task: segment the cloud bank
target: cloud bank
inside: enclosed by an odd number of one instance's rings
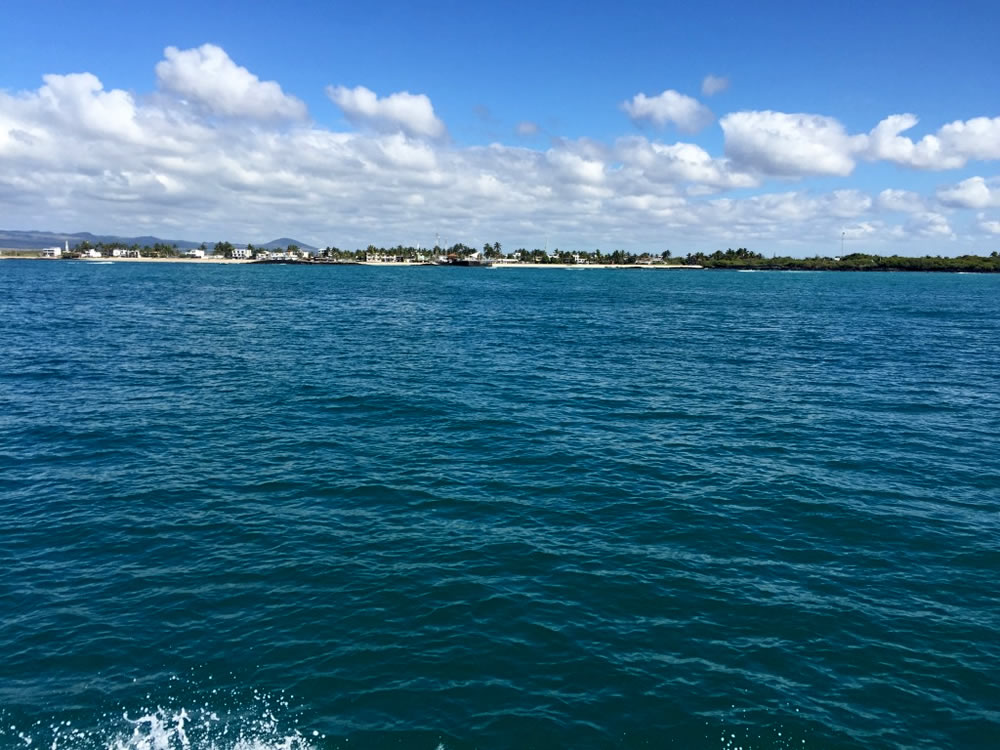
[[[987,169],[1000,155],[997,118],[982,117],[948,123],[914,140],[906,133],[917,125],[913,115],[889,115],[867,132],[852,133],[830,115],[759,110],[727,113],[719,122],[722,147],[634,134],[607,141],[587,138],[547,138],[544,146],[454,144],[428,95],[331,85],[326,93],[355,129],[335,130],[312,121],[302,100],[237,64],[219,47],[204,45],[190,50],[168,47],[156,69],[158,89],[145,95],[107,87],[93,73],[47,74],[35,90],[0,93],[0,221],[5,226],[243,241],[290,234],[317,245],[428,244],[436,235],[476,243],[499,240],[508,248],[550,246],[690,250],[742,245],[761,250],[805,254],[835,252],[842,232],[857,238],[854,249],[949,252],[983,249],[1000,236],[1000,181],[989,172],[973,177],[961,175],[925,195],[895,183],[862,190],[843,181],[868,162],[879,161],[914,170],[945,170],[976,163]],[[698,101],[669,90],[655,97],[635,96],[624,105],[636,121],[693,130],[712,122]],[[542,137],[527,120],[509,132]],[[824,179],[822,190],[809,186],[812,178]]]

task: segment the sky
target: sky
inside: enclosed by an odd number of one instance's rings
[[[500,242],[506,251],[522,248],[693,252],[744,246],[761,253],[806,256],[857,252],[954,255],[1000,251],[1000,56],[994,50],[1000,3],[969,0],[949,5],[921,0],[835,3],[761,2],[508,2],[489,6],[449,1],[357,3],[325,2],[244,3],[178,0],[162,5],[96,1],[8,4],[0,29],[0,228],[259,243],[284,235],[322,248]]]

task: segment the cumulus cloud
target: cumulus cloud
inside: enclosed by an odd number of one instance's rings
[[[879,193],[877,203],[879,208],[888,211],[906,213],[918,213],[926,210],[926,203],[922,197],[915,192],[897,189],[885,189]]]
[[[945,216],[936,212],[924,212],[926,213],[915,214],[905,227],[910,233],[921,237],[947,239],[953,239],[955,234]]]
[[[985,215],[979,214],[977,217],[977,227],[983,232],[995,235],[1000,235],[1000,221],[994,220],[988,220]]]
[[[366,126],[379,130],[399,130],[415,136],[438,138],[446,133],[445,124],[436,116],[430,98],[423,94],[412,94],[406,91],[394,93],[381,98],[364,86],[358,86],[352,89],[342,86],[328,86],[325,93],[341,109],[352,124]]]
[[[709,74],[702,81],[701,89],[703,96],[712,96],[728,89],[730,85],[730,78],[723,76],[717,76]]]
[[[245,68],[236,64],[221,47],[211,44],[205,44],[197,48],[184,50],[171,46],[165,49],[163,60],[156,65],[156,75],[161,89],[171,92],[217,115],[269,119],[303,119],[307,114],[305,103],[295,97],[284,93],[275,81],[263,81]]]
[[[628,137],[617,140],[615,148],[617,157],[624,166],[641,171],[642,177],[655,182],[687,182],[714,189],[744,188],[757,186],[760,182],[754,175],[734,169],[728,159],[715,159],[697,145],[688,143],[664,144],[650,141],[642,137]]]
[[[989,207],[1000,206],[1000,179],[995,178],[989,181],[979,176],[975,176],[962,181],[956,185],[939,189],[936,197],[946,206],[957,208],[970,208],[979,209]]]
[[[555,168],[558,174],[573,183],[595,185],[602,183],[605,179],[605,164],[601,159],[591,158],[569,150],[558,148],[554,148],[546,152],[547,161]]]
[[[854,154],[865,144],[856,137],[849,136],[842,125],[834,118],[812,114],[793,114],[770,111],[742,111],[727,115],[719,121],[725,136],[725,152],[738,166],[765,174],[784,177],[795,177],[807,175],[826,175],[847,176],[853,171],[855,164]]]
[[[955,121],[944,126],[938,131],[938,136],[945,144],[947,148],[960,154],[969,160],[993,160],[1000,159],[1000,117],[989,118],[985,117],[979,117],[964,121]]]
[[[957,240],[948,222],[978,228],[978,238],[993,234],[994,216],[965,217],[960,211],[990,211],[998,186],[990,177],[967,180],[928,197],[901,190],[885,190],[874,196],[841,183],[826,192],[769,190],[767,175],[844,174],[868,148],[867,136],[851,136],[832,118],[774,113],[740,113],[727,119],[725,155],[695,143],[665,142],[634,134],[608,143],[590,139],[555,139],[543,149],[500,144],[461,146],[434,138],[445,131],[426,97],[381,98],[345,88],[343,100],[362,128],[339,132],[310,121],[277,117],[282,108],[257,105],[243,111],[273,114],[246,127],[237,98],[214,106],[161,82],[161,95],[143,96],[107,86],[90,73],[46,76],[37,89],[0,95],[0,225],[241,241],[269,239],[294,226],[296,236],[313,244],[362,247],[368,244],[432,243],[436,231],[454,241],[503,241],[505,246],[541,246],[548,234],[551,246],[651,248],[696,249],[744,245],[762,251],[838,252],[842,230],[865,238],[866,246],[938,251],[941,242]],[[987,128],[973,120],[950,129],[970,143],[968,133]],[[884,221],[885,214],[907,213],[898,227]]]
[[[139,138],[140,129],[136,120],[137,108],[132,95],[122,90],[105,91],[100,80],[90,73],[63,75],[47,75],[43,78],[45,85],[29,100],[37,115],[54,118],[66,125],[74,126],[94,136],[109,136],[126,139]],[[32,131],[26,129],[25,136]]]
[[[917,116],[910,114],[897,114],[884,118],[869,133],[850,135],[839,121],[831,117],[813,114],[793,114],[769,111],[741,111],[724,116],[720,121],[725,137],[725,153],[742,167],[775,176],[792,177],[811,175],[847,176],[853,172],[857,159],[862,158],[871,161],[888,161],[905,167],[938,170],[960,168],[971,160],[1000,159],[1000,118],[978,118],[950,123],[916,141],[902,134],[918,124]]]
[[[918,144],[899,134],[914,127],[919,120],[913,114],[897,114],[884,119],[871,131],[868,137],[867,158],[874,160],[884,160],[911,167],[943,169],[959,167],[966,161],[960,155],[948,152],[938,137],[931,135],[925,136]]]
[[[868,135],[868,143],[865,155],[870,160],[885,160],[907,167],[938,170],[960,168],[971,160],[991,160],[1000,159],[1000,117],[992,118],[980,117],[965,121],[957,121],[944,125],[934,134],[927,134],[917,142],[901,134],[917,125],[919,121],[915,115],[907,113],[892,115],[882,120]]]
[[[622,103],[622,107],[632,121],[638,124],[649,122],[660,128],[672,123],[681,131],[693,133],[703,129],[714,120],[714,116],[710,110],[695,99],[673,90],[666,90],[657,96],[648,97],[643,93],[636,94],[633,98]]]
[[[834,190],[827,198],[829,212],[834,216],[842,218],[854,218],[869,211],[872,207],[874,202],[870,196],[858,190],[850,189]]]

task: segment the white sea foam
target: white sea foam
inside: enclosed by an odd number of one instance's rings
[[[125,710],[100,716],[90,728],[77,727],[69,719],[48,723],[39,721],[23,728],[5,721],[0,731],[0,746],[12,739],[24,749],[75,750],[313,750],[313,739],[326,738],[315,730],[308,739],[282,712],[288,705],[284,698],[273,699],[255,691],[252,699],[237,710],[229,708],[214,708],[207,703],[196,708],[178,707],[147,709],[131,714]]]

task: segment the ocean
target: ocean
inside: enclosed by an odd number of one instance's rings
[[[994,748],[1000,740],[1000,277],[986,275],[252,266],[4,261],[0,268],[0,747],[33,750],[248,750],[550,748]]]

